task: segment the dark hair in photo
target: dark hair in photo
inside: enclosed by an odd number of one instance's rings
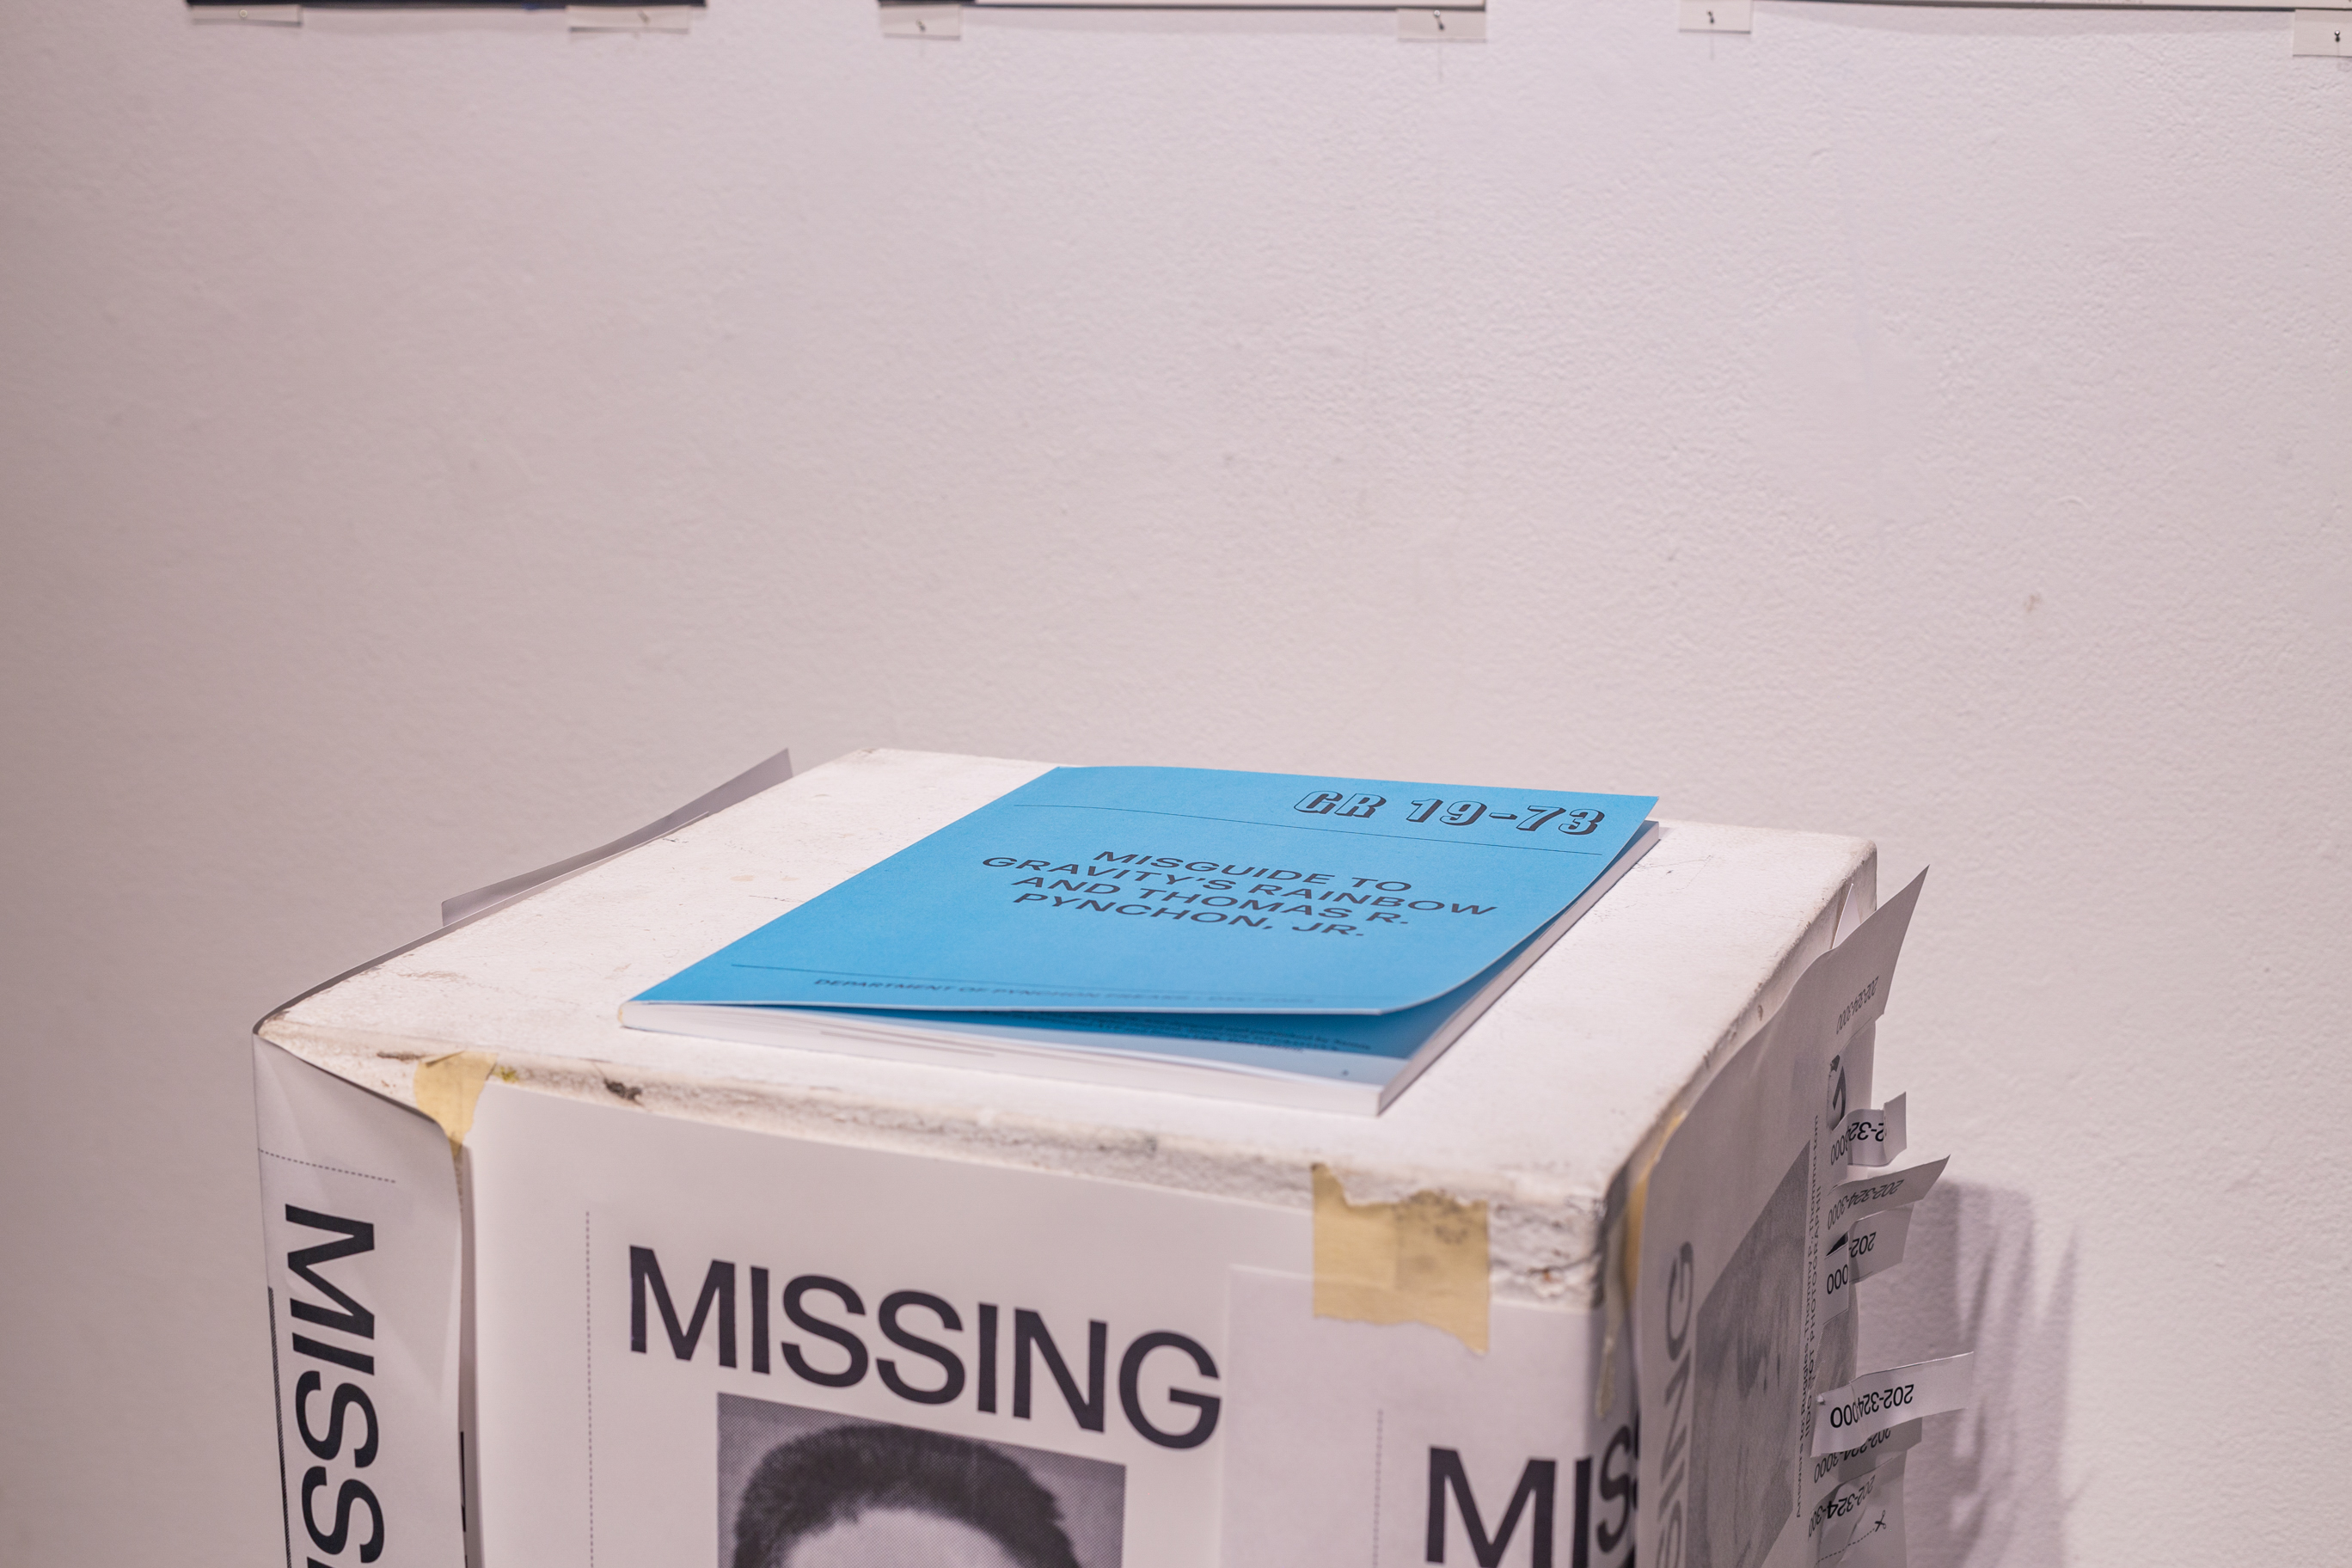
[[[776,1446],[761,1459],[744,1491],[736,1519],[734,1568],[772,1568],[787,1547],[874,1510],[900,1510],[962,1522],[992,1539],[1023,1568],[1078,1568],[1055,1499],[1019,1464],[987,1445],[942,1434],[892,1426],[843,1426],[810,1434]]]

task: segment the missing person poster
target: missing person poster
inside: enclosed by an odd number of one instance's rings
[[[288,1562],[328,1568],[447,1568],[463,1546],[459,1468],[461,1226],[458,1190],[447,1140],[433,1121],[257,1041],[253,1051],[262,1216]]]
[[[1838,1482],[1812,1467],[1814,1394],[1851,1377],[1852,1313],[1831,1314],[1823,1305],[1824,1218],[1849,1165],[1841,1135],[1868,1098],[1872,1027],[1887,1005],[1893,973],[1921,884],[1916,880],[1801,977],[1775,1016],[1718,1071],[1665,1145],[1646,1185],[1633,1308],[1641,1406],[1640,1560],[1657,1568],[1813,1568],[1822,1519],[1811,1512],[1818,1493]]]
[[[925,1561],[1087,1568],[1166,1568],[1214,1561],[1222,1432],[1235,1398],[1225,1352],[1226,1272],[1234,1262],[1297,1269],[1309,1255],[1307,1214],[1097,1181],[759,1135],[492,1087],[478,1107],[474,1133],[477,1375],[485,1563],[569,1559],[778,1568]]]
[[[492,1087],[468,1142],[476,1179],[477,1330],[484,1563],[566,1560],[784,1568],[871,1562],[1160,1568],[1213,1561],[1222,1430],[1234,1394],[1224,1373],[1225,1271],[1234,1260],[1296,1269],[1309,1254],[1307,1215],[1103,1182],[747,1133]]]
[[[1484,1352],[1431,1327],[1315,1318],[1311,1211],[1090,1178],[730,1130],[508,1088],[491,1081],[466,1143],[472,1208],[474,1405],[467,1426],[474,1563],[562,1561],[747,1568],[1192,1568],[1451,1561],[1508,1568],[1610,1568],[1631,1552],[1635,1460],[1631,1405],[1604,1421],[1593,1411],[1594,1313],[1497,1300]]]

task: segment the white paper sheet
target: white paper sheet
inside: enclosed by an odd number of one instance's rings
[[[1916,1209],[1908,1206],[1890,1210],[1855,1222],[1848,1234],[1847,1254],[1856,1280],[1869,1279],[1900,1263],[1905,1256],[1908,1233]]]
[[[442,923],[445,928],[491,910],[750,797],[793,776],[789,749],[780,751],[720,785],[621,838],[528,872],[481,887],[442,901]],[[592,5],[568,7],[572,28],[593,30],[687,30],[695,6],[635,7]]]
[[[1260,1401],[1234,1373],[1223,1335],[1232,1268],[1311,1269],[1311,1222],[1307,1211],[727,1129],[515,1089],[491,1079],[466,1144],[471,1178],[479,1468],[490,1507],[476,1513],[485,1564],[712,1564],[734,1562],[747,1523],[773,1514],[748,1505],[762,1466],[828,1432],[856,1430],[883,1448],[952,1450],[970,1467],[1017,1466],[1051,1494],[1079,1568],[1188,1568],[1216,1560],[1219,1492],[1230,1424]]]
[[[1853,1219],[1895,1207],[1914,1205],[1927,1196],[1948,1163],[1948,1156],[1898,1170],[1843,1183],[1832,1189],[1824,1213],[1823,1230],[1832,1235]]]
[[[1903,1507],[1905,1460],[1898,1455],[1879,1467],[1839,1487],[1822,1501],[1818,1513],[1820,1527],[1815,1539],[1815,1560],[1828,1568],[1906,1568],[1906,1549]]]
[[[1907,1142],[1907,1095],[1898,1095],[1884,1108],[1850,1111],[1832,1146],[1832,1162],[1857,1167],[1873,1168],[1885,1166],[1903,1152]]]
[[[1852,1304],[1854,1285],[1901,1262],[1914,1210],[1906,1206],[1864,1217],[1830,1241],[1819,1292],[1824,1317],[1835,1316]]]
[[[1817,1396],[1820,1416],[1815,1426],[1815,1454],[1848,1449],[1870,1436],[1905,1422],[1964,1407],[1972,1396],[1974,1352],[1966,1353],[1874,1372]]]
[[[1854,1447],[1816,1457],[1811,1461],[1812,1479],[1817,1489],[1832,1488],[1853,1479],[1918,1444],[1924,1426],[1923,1418],[1916,1418],[1879,1432]]]
[[[2340,9],[2299,9],[2294,13],[2290,27],[2293,55],[2338,58],[2352,57],[2352,16]]]

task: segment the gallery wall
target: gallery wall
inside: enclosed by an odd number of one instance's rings
[[[863,745],[1657,792],[1667,815],[1873,836],[1891,879],[1934,866],[1880,1062],[1911,1096],[1913,1139],[1960,1155],[1899,1269],[1863,1302],[1869,1354],[1986,1353],[1981,1399],[1915,1459],[1914,1562],[1979,1565],[2294,1561],[2346,1531],[2344,1118],[2352,1108],[2345,767],[2352,761],[2352,61],[2290,58],[2283,15],[1891,8],[1763,0],[1752,37],[1677,34],[1669,0],[1496,0],[1486,45],[1402,45],[1385,16],[987,16],[954,43],[884,39],[869,0],[719,0],[688,36],[567,36],[560,13],[312,14],[299,28],[194,24],[170,1],[11,7],[0,63],[0,688],[7,1136],[0,1141],[0,1560],[254,1565],[280,1558],[245,1031],[273,1003],[429,927],[441,898],[618,835],[788,743],[804,766]]]

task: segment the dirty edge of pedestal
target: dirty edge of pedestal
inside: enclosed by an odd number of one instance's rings
[[[347,1080],[414,1108],[418,1065],[461,1052],[478,1053],[492,1093],[522,1090],[755,1132],[1139,1184],[1286,1207],[1312,1206],[1311,1167],[1328,1164],[1360,1203],[1431,1190],[1488,1205],[1494,1289],[1507,1300],[1591,1299],[1613,1183],[1771,1011],[1804,967],[1874,904],[1875,848],[1867,839],[1667,821],[1653,851],[1381,1116],[1361,1117],[866,1058],[827,1051],[702,1040],[621,1028],[616,1009],[626,997],[1045,770],[1040,763],[898,751],[852,754],[296,999],[260,1022],[259,1037]]]

